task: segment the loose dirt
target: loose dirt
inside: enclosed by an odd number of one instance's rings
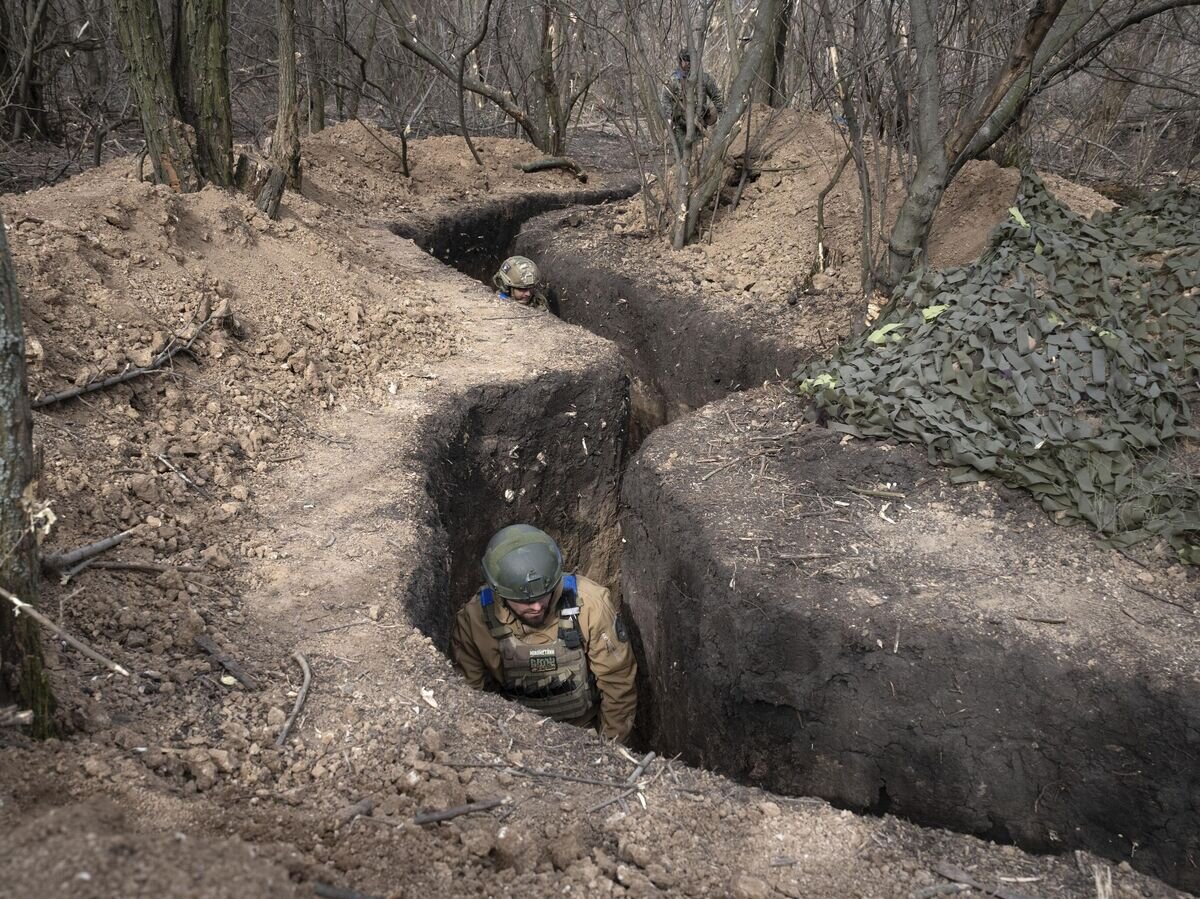
[[[621,458],[620,366],[612,346],[551,319],[512,309],[375,223],[518,192],[574,190],[570,175],[516,173],[510,161],[534,155],[515,141],[480,140],[488,164],[478,173],[459,142],[443,138],[411,146],[412,178],[399,175],[398,143],[351,122],[307,141],[304,195],[287,194],[280,221],[265,220],[244,200],[212,190],[184,198],[138,183],[123,159],[54,187],[1,200],[24,297],[33,393],[42,395],[144,362],[174,334],[202,334],[166,371],[37,412],[35,436],[43,454],[42,490],[60,519],[44,550],[67,549],[135,525],[139,533],[105,558],[164,566],[162,573],[87,569],[66,583],[44,582],[42,607],[65,627],[137,672],[119,679],[52,641],[47,644],[64,737],[35,745],[12,730],[0,734],[0,826],[10,836],[0,870],[0,896],[311,896],[318,881],[382,896],[477,895],[902,896],[946,879],[933,870],[943,861],[989,884],[1014,883],[1041,896],[1091,895],[1095,859],[1085,855],[1044,858],[887,817],[859,817],[819,801],[773,796],[682,764],[659,759],[634,793],[625,788],[634,755],[464,687],[434,643],[472,559],[472,543],[508,503],[514,516],[554,515],[581,570],[611,579],[615,571],[614,491]],[[275,742],[299,685],[296,649],[314,665],[314,691],[282,749]],[[501,808],[426,828],[411,822],[415,812],[499,797]],[[260,689],[244,689],[191,641],[203,632],[253,673]],[[1117,896],[1172,896],[1176,892],[1123,866],[1113,870]],[[533,446],[515,439],[536,421],[549,422]],[[452,496],[473,477],[487,495]],[[564,473],[545,494],[538,488],[549,468]]]

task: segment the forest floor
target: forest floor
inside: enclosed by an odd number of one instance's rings
[[[1110,873],[1115,897],[1182,895],[1147,876],[1083,853],[1047,857],[894,818],[856,815],[815,799],[776,796],[670,760],[658,758],[629,791],[634,753],[466,688],[402,599],[433,587],[413,579],[431,566],[428,472],[445,448],[426,440],[431,422],[452,416],[456,398],[478,384],[529,384],[566,358],[609,352],[549,316],[515,322],[491,292],[388,232],[386,222],[523,193],[573,190],[567,173],[520,174],[511,164],[535,153],[515,140],[481,139],[482,172],[457,138],[434,138],[410,146],[411,177],[401,174],[398,142],[351,122],[304,141],[305,190],[286,195],[279,221],[264,219],[244,198],[209,189],[185,197],[137,181],[131,159],[116,160],[55,186],[0,199],[23,295],[32,393],[39,397],[147,363],[175,334],[196,340],[162,372],[38,410],[34,436],[42,454],[41,490],[59,518],[43,552],[67,550],[133,527],[136,533],[102,559],[146,568],[94,567],[43,583],[42,610],[135,675],[121,678],[49,638],[45,643],[64,735],[39,744],[10,729],[0,734],[0,826],[6,834],[0,897],[172,897],[311,896],[319,882],[379,896],[473,895],[906,896],[971,877],[999,895],[1090,896]],[[808,259],[811,235],[795,223],[814,203],[832,153],[797,122],[797,135],[780,140],[780,181],[758,179],[710,246],[684,252],[663,278],[701,265],[699,277],[775,316],[792,286],[770,259]],[[946,203],[958,256],[969,256],[1010,203],[1016,173],[979,170]],[[636,201],[606,209],[613,243],[593,249],[643,260],[668,255],[637,234]],[[500,806],[430,827],[413,823],[417,812],[495,798]],[[836,335],[845,327],[846,309],[813,300],[800,327]],[[282,747],[275,745],[300,685],[297,650],[312,664],[312,692]],[[254,676],[247,688],[193,641],[203,635]],[[853,215],[834,206],[835,227],[850,252]]]

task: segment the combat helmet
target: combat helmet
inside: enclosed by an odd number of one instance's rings
[[[526,524],[516,524],[505,527],[495,534],[487,545],[482,561],[483,574],[488,585],[502,599],[526,602],[551,592],[558,586],[563,574],[562,556],[558,546],[550,536],[536,527]]]
[[[511,256],[502,263],[499,270],[493,278],[494,284],[501,289],[519,288],[517,289],[533,288],[540,279],[540,273],[536,264],[526,256]]]

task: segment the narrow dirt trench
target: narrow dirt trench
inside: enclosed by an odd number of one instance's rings
[[[819,431],[799,435],[796,404],[772,390],[720,401],[792,371],[813,353],[784,343],[615,272],[555,236],[578,225],[580,209],[539,215],[522,228],[522,217],[540,211],[530,203],[505,201],[416,236],[417,243],[448,264],[485,283],[502,258],[514,251],[534,258],[557,295],[563,319],[616,343],[630,382],[628,398],[610,391],[593,415],[570,415],[571,387],[535,381],[531,391],[475,406],[439,477],[439,511],[449,539],[451,597],[470,596],[478,582],[477,561],[488,536],[505,523],[527,519],[548,527],[583,571],[623,589],[643,667],[638,743],[780,793],[821,796],[853,811],[906,816],[927,826],[947,826],[1044,853],[1077,846],[1136,863],[1169,880],[1191,885],[1195,840],[1182,836],[1196,819],[1187,802],[1189,735],[1171,722],[1195,718],[1182,683],[1151,690],[1110,670],[1096,678],[1078,678],[1075,661],[1050,662],[1029,634],[995,638],[971,615],[953,624],[919,602],[893,620],[873,610],[882,591],[912,593],[921,576],[849,591],[846,608],[838,608],[839,585],[797,585],[794,564],[764,576],[761,554],[739,575],[740,540],[767,547],[777,537],[760,535],[771,512],[717,488],[718,503],[688,529],[694,509],[669,506],[719,472],[692,464],[706,446],[724,461],[709,423],[728,421],[733,432],[779,418],[769,430],[794,437],[782,459],[785,482],[807,491],[806,465],[833,466],[838,480],[899,482],[910,498],[929,479],[908,449],[892,454],[841,451]],[[597,448],[596,417],[627,402],[628,420],[607,421],[605,485],[586,482],[597,470],[542,464],[518,479],[517,493],[533,503],[516,505],[497,487],[549,444]],[[999,715],[930,721],[924,697],[944,680],[955,685],[951,711],[994,705]],[[887,630],[897,658],[882,669],[868,659],[873,632]],[[422,626],[444,646],[449,613],[427,610]],[[818,535],[805,542],[795,549],[834,559],[840,550]],[[658,427],[678,422],[644,460],[633,455]],[[1129,771],[1129,758],[1153,774],[1143,788],[1119,779]],[[1012,708],[1003,698],[1036,683],[1043,694]],[[774,602],[791,596],[813,604],[813,614],[798,615]],[[1147,752],[1139,733],[1158,733],[1158,746]],[[1123,650],[1095,646],[1089,652],[1120,657]],[[964,656],[988,676],[962,671]],[[1044,581],[1026,587],[1033,594],[1056,587]],[[625,540],[636,540],[636,550],[622,557]],[[1092,708],[1108,722],[1096,730]],[[908,658],[899,659],[902,632]],[[690,470],[682,483],[670,473]]]

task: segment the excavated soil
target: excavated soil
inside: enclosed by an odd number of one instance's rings
[[[905,896],[954,876],[1040,896],[1085,896],[1110,872],[1117,897],[1179,895],[1123,863],[1115,869],[1085,853],[1047,858],[885,816],[861,817],[818,800],[779,797],[661,757],[630,792],[631,754],[588,733],[543,721],[511,704],[465,688],[440,650],[451,611],[468,593],[481,541],[509,519],[536,519],[558,536],[580,571],[611,583],[627,545],[615,522],[628,412],[622,363],[613,345],[550,317],[507,306],[381,225],[529,193],[573,197],[579,186],[565,174],[520,175],[510,163],[534,155],[516,141],[479,141],[488,163],[481,172],[449,138],[412,144],[412,177],[399,175],[398,143],[352,122],[307,140],[304,195],[287,194],[279,222],[265,220],[240,198],[210,190],[183,198],[137,182],[123,159],[49,189],[0,199],[24,295],[33,392],[50,393],[143,362],[175,334],[200,335],[165,371],[36,412],[35,435],[43,456],[42,490],[59,517],[45,550],[67,549],[136,525],[138,532],[104,559],[149,566],[148,571],[93,567],[43,584],[42,607],[64,627],[136,672],[122,679],[51,639],[46,644],[63,730],[61,739],[33,743],[13,729],[0,733],[0,825],[9,836],[0,869],[0,896],[311,896],[319,882],[382,896],[472,895]],[[483,799],[503,800],[498,808],[423,828],[412,815]],[[301,684],[293,653],[302,652],[314,674],[309,698],[282,747],[275,744]],[[254,678],[247,688],[192,641],[204,633]]]

